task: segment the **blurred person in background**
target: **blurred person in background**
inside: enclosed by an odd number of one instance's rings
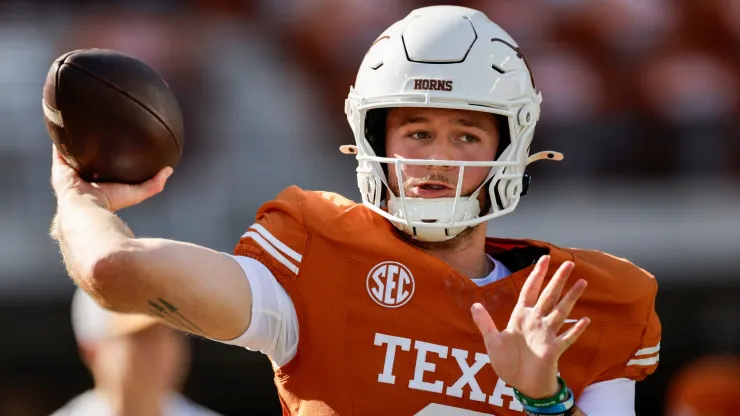
[[[740,356],[725,354],[713,354],[698,358],[686,364],[671,378],[668,388],[666,404],[666,416],[736,416],[740,413],[737,402],[740,397]]]
[[[104,310],[82,290],[78,289],[74,294],[71,311],[72,324],[81,359],[93,377],[94,388],[79,395],[53,414],[58,416],[218,416],[217,414],[191,401],[178,392],[186,377],[189,367],[189,345],[183,334],[145,315],[121,315]]]
[[[657,285],[653,276],[631,263],[600,252],[556,247],[546,242],[487,238],[485,222],[512,212],[528,188],[527,165],[541,159],[561,159],[556,151],[528,155],[542,100],[521,49],[510,36],[479,11],[445,5],[416,10],[381,34],[367,52],[344,108],[357,144],[342,149],[358,156],[357,180],[364,204],[357,204],[338,195],[289,187],[261,209],[231,255],[176,240],[137,237],[113,212],[139,203],[162,191],[172,170],[167,169],[141,185],[83,183],[55,151],[51,175],[59,206],[51,234],[58,240],[70,275],[105,308],[120,312],[150,314],[175,327],[214,340],[262,351],[270,357],[285,414],[516,414],[633,415],[635,383],[655,372],[659,359],[661,328],[654,306]]]

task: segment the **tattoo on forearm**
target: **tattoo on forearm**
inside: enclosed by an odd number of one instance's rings
[[[166,319],[168,317],[154,308],[150,308],[149,311],[149,313],[160,318]]]
[[[186,330],[195,334],[207,336],[204,331],[180,313],[178,308],[171,303],[161,298],[157,298],[157,302],[149,301],[148,302],[151,307],[150,312],[159,317],[168,320],[173,325]]]

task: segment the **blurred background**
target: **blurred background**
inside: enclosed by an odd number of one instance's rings
[[[259,205],[288,185],[339,192],[357,200],[354,158],[339,154],[337,146],[353,142],[342,104],[369,44],[388,26],[416,7],[443,2],[418,0],[254,0],[0,1],[0,361],[0,415],[47,415],[92,384],[80,360],[71,331],[69,305],[74,288],[46,231],[56,206],[48,183],[51,145],[41,116],[41,88],[52,60],[67,50],[91,47],[116,49],[142,59],[162,73],[176,93],[185,112],[187,133],[183,162],[163,194],[140,206],[121,213],[137,234],[175,238],[229,252],[251,222]],[[490,223],[490,235],[547,239],[559,245],[600,249],[631,260],[654,273],[660,285],[657,308],[664,326],[659,371],[638,385],[637,415],[664,415],[670,382],[684,365],[701,356],[740,352],[740,278],[737,271],[740,248],[740,0],[470,0],[444,2],[479,8],[511,34],[523,48],[544,98],[543,112],[532,150],[558,149],[567,157],[560,164],[534,164],[532,186],[515,213]],[[194,400],[226,415],[280,414],[269,362],[259,354],[193,338],[192,370],[184,391]]]

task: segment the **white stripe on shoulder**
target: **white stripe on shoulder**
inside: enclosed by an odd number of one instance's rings
[[[627,364],[627,366],[635,365],[636,366],[650,366],[655,364],[659,362],[659,355],[655,355],[657,356],[641,359],[634,359],[630,360]]]
[[[262,225],[255,223],[249,228],[254,230],[261,235],[274,246],[282,252],[294,260],[298,262],[302,262],[302,256],[298,253],[280,241],[275,237],[266,229]]]
[[[282,264],[287,268],[297,275],[299,272],[299,268],[284,256],[274,247],[268,242],[259,234],[253,231],[249,231],[242,236],[251,238],[263,249],[274,258]]]
[[[659,352],[660,348],[660,341],[656,346],[647,348],[641,349],[636,352],[635,356],[640,356],[653,354]]]

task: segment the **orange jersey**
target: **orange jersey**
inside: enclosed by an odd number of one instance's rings
[[[475,302],[483,303],[499,328],[506,327],[521,288],[539,256],[550,253],[552,259],[547,281],[562,262],[572,260],[576,266],[565,290],[581,277],[590,283],[569,318],[574,320],[586,316],[592,321],[587,330],[559,361],[560,374],[577,397],[591,383],[618,378],[643,379],[656,369],[661,328],[654,306],[657,285],[653,276],[627,261],[595,251],[561,248],[540,241],[488,239],[485,250],[514,272],[511,276],[480,287],[441,260],[408,243],[388,221],[364,207],[335,194],[304,191],[291,186],[259,210],[256,223],[238,243],[234,254],[255,258],[268,267],[288,293],[295,306],[299,324],[298,350],[291,362],[275,370],[275,381],[285,414],[294,415],[416,415],[523,415],[523,409],[510,386],[498,378],[490,365],[482,338],[471,318],[470,307]]]

